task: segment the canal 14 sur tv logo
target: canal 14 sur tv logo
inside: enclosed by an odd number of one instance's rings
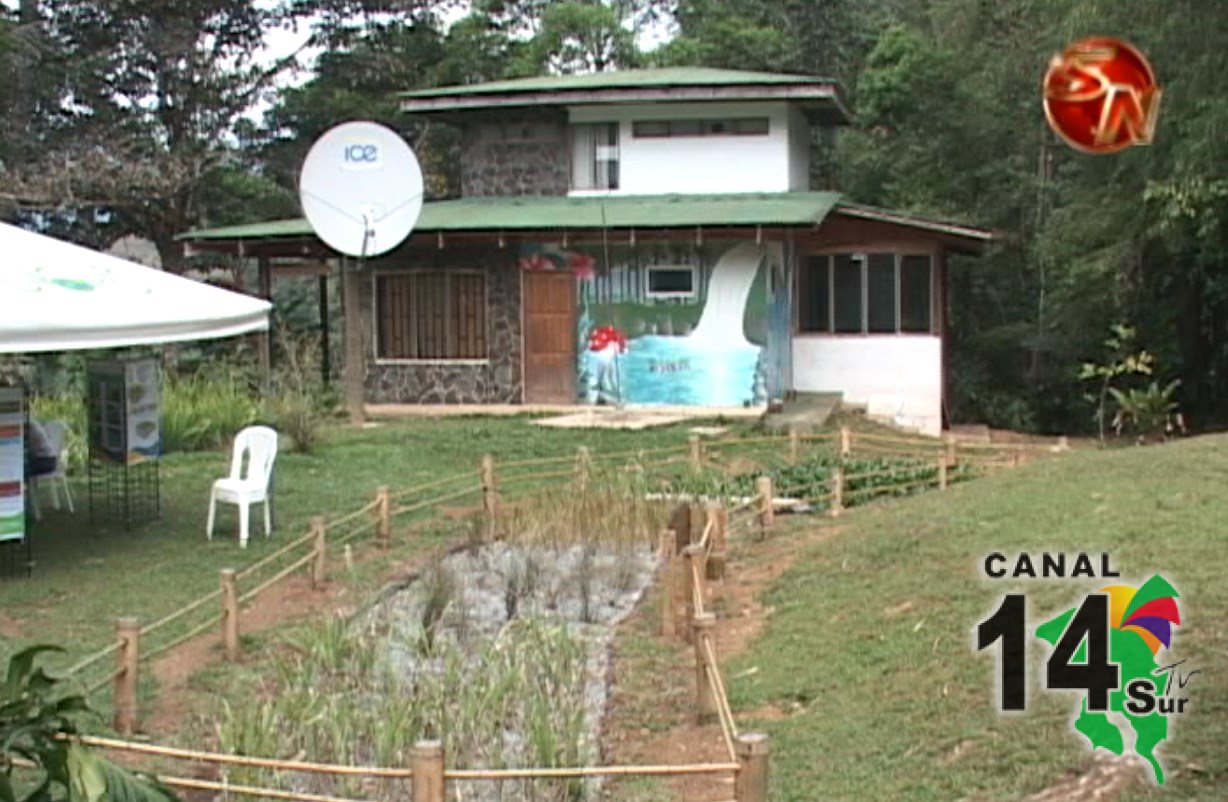
[[[1177,591],[1169,581],[1157,573],[1139,585],[1110,584],[1084,595],[1080,603],[1038,624],[1032,633],[1051,649],[1040,680],[1044,691],[1077,691],[1072,727],[1090,745],[1122,756],[1129,747],[1133,754],[1146,761],[1157,784],[1164,784],[1164,768],[1156,751],[1169,737],[1171,717],[1191,711],[1188,685],[1199,672],[1173,656],[1174,629],[1182,623]],[[1028,696],[1029,647],[1028,596],[1023,593],[1003,594],[995,611],[976,626],[975,641],[977,651],[997,647],[996,702],[1000,712],[1026,711]],[[1120,579],[1107,553],[1101,555],[1048,553],[1038,555],[991,553],[982,561],[983,575],[992,580],[1047,579]]]

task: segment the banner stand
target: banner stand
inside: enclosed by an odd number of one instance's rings
[[[34,518],[32,505],[34,501],[30,488],[26,441],[29,429],[28,404],[24,384],[0,385],[0,574],[15,575],[23,569],[27,576],[32,574],[33,564],[31,529]]]

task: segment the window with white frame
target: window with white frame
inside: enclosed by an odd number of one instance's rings
[[[798,332],[805,333],[867,334],[930,333],[933,329],[933,267],[930,255],[901,254],[889,252],[857,253],[851,252],[811,256],[799,272],[798,289]]]
[[[649,266],[646,270],[647,280],[645,296],[656,299],[693,299],[697,293],[696,270],[690,266],[667,265],[669,266]]]
[[[571,142],[572,152],[571,187],[575,190],[615,190],[619,188],[619,123],[595,123],[571,125]]]

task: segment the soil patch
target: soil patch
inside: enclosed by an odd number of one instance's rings
[[[718,724],[697,725],[694,710],[694,661],[692,648],[679,640],[666,640],[659,636],[659,598],[650,605],[642,605],[621,627],[615,646],[614,684],[605,739],[606,762],[613,764],[669,764],[727,762],[729,758]],[[758,599],[810,546],[837,536],[842,529],[815,516],[781,517],[774,532],[764,539],[742,527],[730,533],[727,579],[711,583],[712,597],[708,606],[719,611],[713,638],[718,658],[722,663],[750,647],[773,611]],[[733,798],[732,778],[728,775],[690,775],[649,783],[622,781],[611,786],[606,799],[625,801],[672,799],[681,802],[719,802]],[[791,711],[776,708],[735,714],[735,718],[759,717],[777,720],[791,715]]]
[[[1081,772],[1066,777],[1043,791],[1026,798],[1023,802],[1110,802],[1127,789],[1143,784],[1145,780],[1142,766],[1139,761],[1119,756],[1098,754],[1093,759],[1090,766]]]
[[[0,637],[16,640],[22,638],[23,629],[20,622],[0,611]]]

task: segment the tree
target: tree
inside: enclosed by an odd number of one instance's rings
[[[634,33],[625,15],[626,9],[601,2],[570,1],[547,5],[540,19],[540,27],[525,49],[523,71],[528,74],[552,73],[563,74],[597,72],[637,66],[640,59]]]
[[[156,243],[164,266],[174,269],[182,264],[175,236],[199,220],[203,188],[227,157],[226,143],[235,122],[291,64],[289,58],[271,66],[257,63],[267,29],[293,20],[302,10],[290,2],[257,4],[241,0],[182,0],[172,3],[144,0],[121,3],[58,2],[41,5],[28,0],[22,11],[35,16],[49,47],[29,69],[58,77],[37,120],[40,150],[8,168],[9,203],[17,207],[71,214],[97,207],[112,211],[117,235],[132,230]]]

